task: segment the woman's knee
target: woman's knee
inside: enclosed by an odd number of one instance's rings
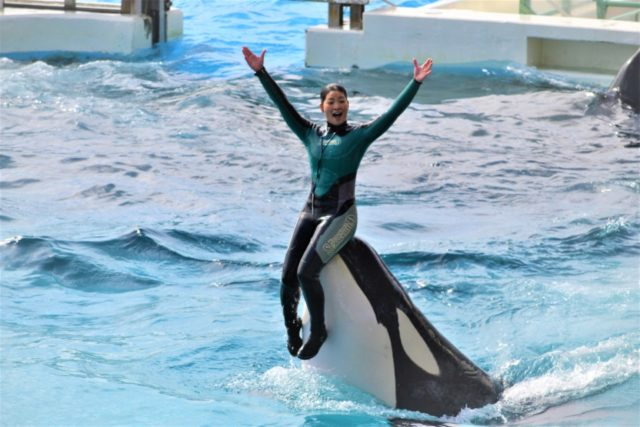
[[[297,279],[298,280],[300,284],[308,283],[309,281],[314,279],[314,276],[312,272],[302,264],[300,264],[296,273]]]
[[[298,267],[297,272],[297,278],[300,284],[303,285],[317,282],[319,279],[320,271],[322,267],[322,263],[312,262],[301,262]]]

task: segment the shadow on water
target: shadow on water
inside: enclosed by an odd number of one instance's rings
[[[388,420],[391,427],[455,427],[456,424],[434,420],[405,419],[397,418]]]
[[[161,48],[157,48],[143,49],[131,54],[112,54],[96,52],[81,53],[79,52],[54,51],[31,52],[4,54],[4,57],[23,65],[38,62],[42,62],[53,67],[65,67],[84,64],[96,61],[103,61],[108,60],[122,62],[131,62],[154,61],[163,60],[171,53],[172,49],[177,43],[169,43]]]
[[[613,130],[617,140],[626,148],[640,148],[640,115],[620,104],[619,100],[611,98],[607,93],[606,81],[560,75],[515,63],[494,62],[458,65],[434,65],[433,73],[416,96],[414,107],[420,104],[434,106],[437,110],[439,105],[453,103],[472,98],[516,96],[547,92],[562,94],[584,93],[585,101],[574,114],[593,118],[594,126],[603,125]],[[276,67],[270,68],[270,72],[283,87],[295,105],[308,104],[311,112],[316,110],[316,99],[309,94],[319,93],[321,88],[329,82],[336,82],[346,87],[353,100],[354,114],[365,99],[370,106],[372,98],[394,99],[410,79],[413,66],[408,62],[369,70],[355,68],[338,70],[330,69],[304,68],[286,70]],[[434,110],[436,116],[440,113]]]
[[[585,114],[589,116],[605,118],[615,130],[615,135],[624,143],[624,147],[629,148],[640,148],[640,113],[634,112],[632,108],[623,104],[619,99],[608,92],[604,91],[597,94],[593,101],[589,105]]]
[[[605,88],[595,82],[579,82],[566,77],[552,74],[519,64],[506,62],[484,62],[459,65],[435,65],[426,85],[429,89],[420,91],[417,96],[417,101],[438,104],[449,100],[471,98],[492,95],[507,95],[520,94],[551,89],[566,91],[585,90],[595,92],[602,92]],[[396,63],[370,70],[352,69],[333,70],[308,68],[301,70],[302,78],[287,82],[292,86],[320,88],[329,82],[335,81],[345,86],[352,96],[381,96],[394,99],[412,75],[412,65],[409,61],[405,63]],[[282,78],[283,70],[273,70],[273,73]]]

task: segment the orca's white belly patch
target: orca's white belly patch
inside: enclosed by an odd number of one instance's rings
[[[325,296],[325,320],[328,333],[328,338],[314,358],[303,363],[324,372],[341,377],[344,381],[369,393],[392,407],[396,407],[396,392],[393,355],[389,335],[385,327],[377,322],[374,311],[365,295],[357,284],[343,260],[337,255],[322,270],[320,277]],[[309,332],[308,311],[303,315],[304,329],[303,334],[306,341]]]

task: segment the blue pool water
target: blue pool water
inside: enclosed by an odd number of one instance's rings
[[[358,177],[359,235],[374,246],[432,323],[464,353],[506,387],[499,403],[444,419],[388,408],[368,395],[336,379],[305,370],[286,351],[279,302],[279,273],[290,234],[309,187],[306,155],[243,62],[240,47],[268,48],[267,66],[303,114],[319,121],[318,90],[327,81],[339,81],[351,89],[351,120],[365,121],[384,111],[411,75],[408,63],[373,70],[305,69],[304,64],[304,28],[325,22],[326,4],[284,0],[174,1],[185,13],[185,38],[132,58],[93,58],[59,55],[39,60],[0,59],[1,144],[0,161],[0,426],[286,426],[485,425],[632,426],[640,423],[640,149],[640,118],[603,97],[604,85],[544,73],[516,64],[477,64],[466,67],[437,66],[414,103],[365,157]]]

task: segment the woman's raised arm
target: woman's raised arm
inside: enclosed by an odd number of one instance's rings
[[[280,112],[289,127],[304,144],[307,143],[305,137],[308,130],[313,127],[312,123],[301,116],[291,104],[282,90],[267,72],[264,66],[264,58],[267,50],[262,50],[260,56],[255,55],[248,47],[243,47],[242,51],[246,61],[249,66],[256,74],[265,90]]]
[[[415,96],[421,84],[431,72],[432,65],[432,61],[429,57],[421,66],[414,57],[413,62],[414,67],[413,78],[392,104],[388,110],[368,125],[366,129],[367,135],[367,145],[371,143],[385,132],[395,121],[399,116],[409,105]]]

